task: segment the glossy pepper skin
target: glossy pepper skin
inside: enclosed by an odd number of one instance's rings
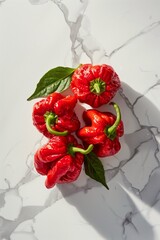
[[[83,113],[83,118],[86,124],[86,126],[80,129],[77,133],[78,136],[84,143],[89,144],[94,144],[94,148],[93,150],[97,155],[99,157],[106,157],[111,156],[115,154],[120,150],[121,146],[119,141],[119,137],[120,137],[124,134],[124,130],[123,123],[121,120],[121,117],[120,110],[117,104],[113,103],[112,103],[116,111],[117,115],[117,116],[109,112],[101,112],[97,110],[93,109],[88,110]]]
[[[42,133],[47,137],[50,138],[54,136],[52,135],[60,135],[64,136],[79,129],[80,125],[80,123],[74,111],[74,108],[77,102],[77,100],[75,96],[69,96],[65,97],[59,93],[54,92],[47,97],[38,102],[34,104],[32,116],[34,126]]]
[[[117,91],[120,87],[121,85],[120,80],[118,76],[111,66],[105,64],[101,65],[96,65],[94,66],[90,64],[84,64],[79,67],[75,71],[72,76],[71,86],[72,92],[76,95],[80,102],[86,103],[93,107],[93,108],[97,108],[104,104],[107,104],[115,95]]]
[[[69,183],[75,181],[78,177],[81,171],[83,162],[84,160],[84,154],[88,154],[93,148],[93,147],[94,146],[90,145],[87,150],[84,150],[80,144],[79,145],[77,141],[73,135],[69,135],[65,136],[54,136],[50,139],[48,143],[43,146],[39,149],[37,151],[34,156],[34,165],[38,173],[42,175],[47,175],[46,179],[45,184],[47,188],[51,188],[57,183],[61,184],[62,183]]]

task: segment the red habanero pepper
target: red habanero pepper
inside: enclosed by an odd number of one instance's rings
[[[50,138],[54,136],[52,135],[57,135],[64,136],[79,129],[80,125],[80,123],[74,111],[74,108],[77,102],[77,100],[75,96],[69,96],[65,97],[59,93],[55,93],[57,92],[51,94],[47,97],[36,103],[35,104],[33,108],[32,119],[33,119],[33,123],[37,129],[47,137]]]
[[[93,108],[97,108],[104,104],[108,103],[115,95],[117,91],[120,87],[121,85],[120,80],[118,76],[111,66],[105,64],[101,65],[96,65],[94,66],[90,64],[84,64],[82,65],[76,69],[72,76],[71,84],[71,88],[74,94],[76,95],[80,102],[86,103],[93,107]]]
[[[124,130],[123,123],[121,120],[121,116],[120,109],[116,103],[111,103],[116,111],[117,116],[109,112],[102,112],[92,109],[88,110],[83,113],[83,118],[87,125],[79,130],[76,135],[85,143],[90,144],[94,144],[94,148],[93,150],[97,155],[99,157],[104,157],[111,156],[115,154],[120,150],[121,146],[119,141],[119,137],[120,137],[124,134]]]
[[[75,137],[74,136],[69,134],[70,135],[64,136],[53,136],[49,141],[49,142],[36,151],[34,158],[34,165],[38,173],[42,175],[47,175],[46,179],[45,184],[47,188],[51,188],[57,183],[69,183],[75,181],[78,177],[81,171],[83,162],[84,160],[84,155],[90,153],[93,148],[93,144],[89,145],[87,149],[85,151],[82,147],[77,141]]]

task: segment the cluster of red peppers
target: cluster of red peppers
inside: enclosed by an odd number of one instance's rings
[[[48,143],[37,150],[34,156],[34,164],[35,168],[39,174],[47,176],[45,182],[46,188],[51,188],[57,183],[69,183],[75,181],[79,176],[84,162],[86,174],[92,178],[100,182],[107,188],[103,166],[99,158],[111,156],[117,153],[121,147],[119,139],[124,133],[123,123],[121,120],[121,114],[119,106],[116,103],[110,102],[115,95],[121,84],[118,76],[113,69],[113,68],[105,64],[101,65],[82,64],[76,69],[62,67],[58,67],[51,70],[44,75],[39,82],[35,91],[28,100],[40,97],[44,99],[34,104],[32,116],[34,126],[48,139]],[[80,122],[74,110],[78,100],[83,103],[87,103],[92,108],[83,112],[83,119],[86,125],[82,128]],[[101,112],[96,108],[109,103],[114,108],[116,115],[110,112]],[[73,95],[63,96],[60,92],[66,90],[70,85]],[[81,144],[77,142],[81,139]]]

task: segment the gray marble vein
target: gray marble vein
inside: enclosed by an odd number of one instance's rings
[[[118,14],[113,25],[122,27],[119,23],[123,17],[129,22],[129,13],[134,13],[135,6],[146,19],[150,19],[150,23],[146,20],[141,30],[137,24],[137,30],[134,34],[126,28],[127,36],[121,45],[117,38],[117,45],[110,46],[111,51],[107,52],[100,40],[98,35],[93,34],[92,29],[94,20],[91,13],[98,10],[96,1],[82,0],[61,1],[57,0],[31,0],[22,5],[16,0],[14,4],[8,1],[1,1],[0,16],[4,22],[9,14],[12,20],[17,19],[18,26],[13,26],[18,37],[21,37],[20,28],[25,26],[29,36],[31,25],[34,30],[31,39],[26,40],[24,57],[21,53],[21,49],[13,42],[8,42],[10,32],[0,24],[0,32],[4,39],[1,45],[1,51],[6,50],[6,60],[2,61],[4,70],[9,64],[13,76],[17,78],[17,83],[23,81],[17,73],[17,65],[23,68],[25,83],[29,90],[32,83],[27,80],[32,77],[27,75],[30,71],[35,79],[35,68],[39,69],[50,66],[52,59],[45,55],[45,52],[56,51],[57,47],[61,47],[56,40],[56,35],[63,37],[66,44],[66,51],[63,56],[54,56],[61,66],[68,52],[67,61],[71,62],[72,66],[77,66],[83,62],[113,64],[122,75],[127,75],[128,81],[122,81],[122,87],[115,98],[120,105],[125,128],[125,134],[121,141],[122,149],[116,156],[102,160],[105,170],[105,174],[110,190],[108,191],[99,184],[85,175],[83,169],[79,179],[71,184],[58,185],[52,189],[48,190],[44,188],[44,178],[38,175],[35,170],[33,164],[34,153],[46,140],[33,132],[33,128],[29,128],[27,117],[25,124],[28,129],[25,133],[27,137],[31,136],[34,140],[28,140],[19,132],[14,136],[15,142],[8,140],[2,155],[0,164],[3,169],[0,180],[0,240],[17,240],[21,239],[28,240],[75,239],[75,233],[78,240],[86,237],[95,240],[130,240],[134,239],[141,240],[160,240],[160,184],[160,139],[159,88],[160,84],[159,73],[159,58],[160,48],[152,44],[153,39],[157,43],[160,38],[160,22],[156,12],[160,7],[159,3],[154,0],[151,10],[146,7],[151,5],[150,1],[139,4],[138,0],[134,2],[133,11],[128,2],[128,12],[124,12],[117,3]],[[139,49],[142,39],[145,47],[145,52],[139,52],[143,59],[145,64],[141,65],[137,58],[137,63],[129,59],[132,45]],[[15,109],[16,124],[13,119],[7,119],[7,125],[18,127],[18,121],[19,107],[14,107],[11,100],[10,109]],[[42,32],[50,33],[51,29],[49,25],[57,20],[57,27],[53,31],[52,45],[47,36],[43,36]],[[155,68],[146,59],[147,45],[151,46],[150,52],[154,53]],[[31,114],[30,110],[24,100],[24,90],[21,85],[21,95],[16,94],[22,102],[21,108],[25,108],[27,113]],[[116,7],[115,1],[102,1],[100,4],[104,7]],[[3,71],[4,86],[11,78],[11,73]],[[24,11],[24,18],[21,25],[18,11]],[[110,17],[99,12],[99,17],[108,21]],[[11,57],[11,52],[21,60],[16,63]],[[112,38],[112,29],[104,29],[104,36],[109,33]],[[39,49],[39,41],[43,42],[45,46],[43,50]],[[135,70],[135,80],[129,77]],[[13,89],[9,89],[9,95],[13,98]],[[10,136],[6,127],[5,139]],[[63,30],[67,30],[68,36],[63,35]],[[124,68],[128,56],[127,68]],[[148,76],[145,86],[145,76]],[[25,148],[30,149],[26,154]],[[141,88],[137,92],[139,84]],[[125,7],[122,0],[121,5]],[[142,4],[146,4],[143,9]],[[131,21],[128,26],[132,26]]]
[[[129,44],[133,41],[142,36],[145,34],[149,33],[151,31],[160,26],[160,20],[155,22],[154,22],[147,26],[134,36],[129,39],[124,43],[120,46],[113,50],[111,53],[107,54],[105,55],[110,58],[116,53],[120,50],[127,46]]]

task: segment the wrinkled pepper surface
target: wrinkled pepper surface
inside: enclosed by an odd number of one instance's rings
[[[101,112],[97,110],[93,109],[88,110],[83,113],[83,118],[86,124],[86,126],[80,129],[77,133],[77,135],[84,143],[89,144],[94,144],[94,148],[93,150],[97,155],[99,157],[104,157],[111,156],[115,154],[120,150],[121,146],[119,141],[119,137],[120,137],[124,134],[124,130],[123,123],[121,120],[121,116],[120,109],[116,103],[111,103],[116,111],[117,116],[109,112]]]
[[[47,177],[45,183],[45,184],[47,188],[51,188],[57,183],[61,184],[62,183],[69,183],[75,181],[78,177],[81,171],[83,162],[84,160],[84,155],[89,153],[93,150],[93,145],[89,145],[87,149],[85,151],[82,147],[77,141],[75,137],[74,136],[69,134],[70,135],[64,136],[54,136],[50,139],[48,143],[43,146],[39,149],[37,151],[34,156],[34,164],[35,168],[39,174],[48,176]]]
[[[80,102],[86,103],[93,107],[93,108],[97,108],[104,104],[108,103],[115,95],[117,91],[120,87],[121,85],[120,80],[118,76],[111,66],[105,64],[101,65],[96,65],[94,66],[90,64],[83,64],[75,70],[72,76],[71,84],[71,88],[74,94],[76,95]]]
[[[50,138],[54,135],[64,136],[79,129],[80,125],[80,123],[74,111],[74,108],[77,102],[77,100],[75,96],[69,96],[65,97],[59,93],[55,93],[57,92],[51,94],[47,97],[36,103],[35,104],[33,108],[32,119],[33,119],[33,123],[37,129],[47,137]]]

